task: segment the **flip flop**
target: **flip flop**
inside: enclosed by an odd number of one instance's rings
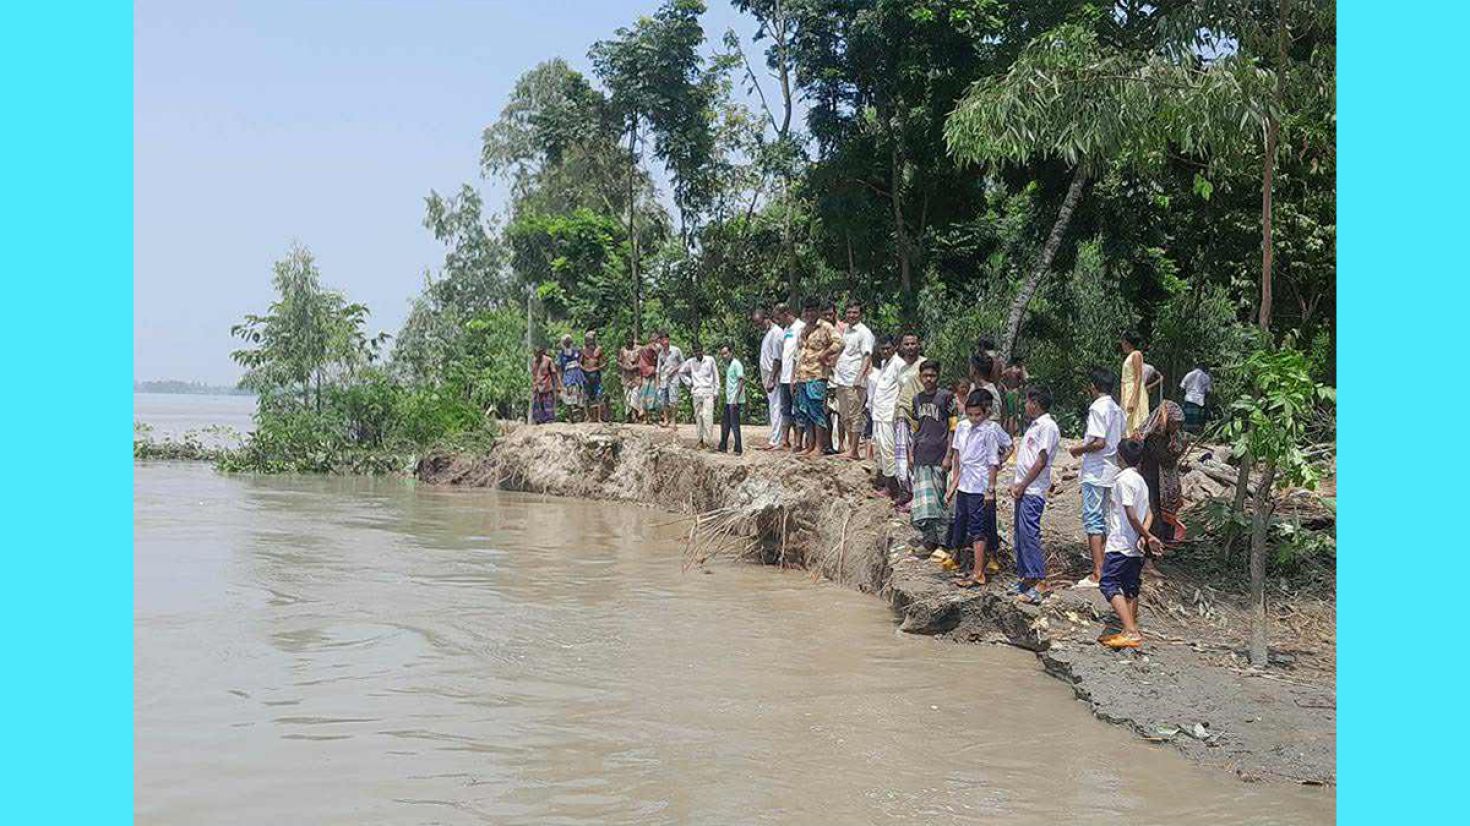
[[[1032,587],[1017,595],[1018,601],[1033,605],[1040,605],[1043,600],[1043,596],[1036,588]]]
[[[954,580],[954,586],[964,589],[970,589],[978,587],[982,587],[986,584],[986,580],[982,577],[976,577],[971,576]]]
[[[1136,649],[1142,647],[1142,640],[1137,638],[1131,637],[1124,633],[1119,633],[1103,638],[1100,642],[1105,646],[1115,650],[1126,649]]]

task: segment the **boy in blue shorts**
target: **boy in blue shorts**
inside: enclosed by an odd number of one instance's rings
[[[996,478],[1001,461],[1009,452],[1011,440],[1000,425],[991,418],[992,395],[976,389],[970,393],[965,403],[965,418],[958,423],[951,442],[949,488],[945,502],[954,504],[954,518],[950,543],[956,551],[967,543],[972,546],[974,556],[970,573],[957,577],[954,584],[965,589],[986,584],[985,555],[987,544],[996,532]]]
[[[1123,468],[1114,481],[1111,506],[1108,515],[1106,550],[1099,587],[1103,596],[1113,607],[1124,627],[1121,632],[1103,637],[1099,642],[1112,649],[1137,648],[1142,645],[1142,636],[1137,625],[1137,607],[1141,584],[1141,574],[1146,553],[1162,554],[1162,544],[1150,531],[1152,521],[1147,484],[1137,469],[1145,448],[1140,441],[1130,439],[1120,443],[1117,453]]]
[[[1102,572],[1106,531],[1106,519],[1113,482],[1118,472],[1115,455],[1124,432],[1125,418],[1123,411],[1113,398],[1114,373],[1097,367],[1091,372],[1090,387],[1094,399],[1089,408],[1084,442],[1068,449],[1072,456],[1082,456],[1081,469],[1082,519],[1092,563],[1092,571],[1072,587],[1081,588],[1098,587]]]

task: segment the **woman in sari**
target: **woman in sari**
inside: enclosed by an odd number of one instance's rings
[[[1139,349],[1140,339],[1136,334],[1129,332],[1122,335],[1121,348],[1125,356],[1120,383],[1121,393],[1118,401],[1122,407],[1125,415],[1125,436],[1136,436],[1149,417],[1149,401],[1145,380],[1143,351]]]
[[[1182,408],[1173,401],[1165,400],[1149,417],[1139,433],[1145,448],[1140,470],[1149,488],[1151,508],[1161,519],[1152,532],[1167,544],[1175,544],[1185,539],[1186,527],[1178,518],[1183,502],[1178,463],[1187,449],[1188,441],[1183,429],[1184,419]]]

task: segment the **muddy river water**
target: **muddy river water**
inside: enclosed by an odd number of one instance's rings
[[[730,562],[681,573],[680,528],[654,509],[477,490],[440,489],[389,479],[221,476],[202,463],[142,463],[135,474],[136,820],[144,824],[695,823],[865,824],[870,823],[1327,823],[1335,812],[1330,790],[1241,783],[1223,771],[1203,768],[1095,719],[1025,651],[902,636],[883,601],[795,573]]]

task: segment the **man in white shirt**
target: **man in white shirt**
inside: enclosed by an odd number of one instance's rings
[[[896,479],[897,467],[894,451],[896,411],[901,390],[911,375],[910,367],[918,360],[920,345],[916,333],[906,333],[900,338],[897,352],[888,360],[880,374],[873,401],[873,443],[875,447],[877,471],[883,494],[898,501],[903,493]]]
[[[1060,441],[1059,428],[1048,412],[1053,401],[1050,392],[1041,386],[1027,390],[1025,406],[1026,417],[1031,420],[1017,451],[1011,495],[1015,502],[1014,515],[1014,538],[1018,583],[1015,594],[1020,598],[1034,604],[1041,602],[1041,595],[1035,587],[1045,580],[1045,558],[1041,537],[1041,522],[1051,481],[1051,471]]]
[[[806,323],[795,316],[794,312],[786,305],[781,305],[780,322],[784,329],[778,381],[780,385],[781,401],[784,419],[781,448],[791,448],[791,432],[794,425],[795,373],[801,346],[801,335]]]
[[[1184,402],[1182,406],[1185,419],[1184,427],[1187,432],[1198,433],[1202,429],[1205,419],[1207,397],[1212,388],[1212,379],[1205,364],[1197,363],[1194,369],[1185,375],[1179,386],[1185,391]]]
[[[1106,517],[1111,489],[1118,471],[1115,455],[1123,434],[1125,419],[1122,409],[1113,399],[1114,379],[1112,372],[1099,368],[1092,371],[1091,383],[1094,400],[1089,409],[1084,443],[1068,449],[1072,456],[1082,456],[1081,474],[1082,518],[1094,570],[1073,586],[1078,588],[1097,587],[1101,579],[1105,537],[1107,532]]]
[[[843,346],[833,371],[831,382],[836,391],[841,432],[840,436],[845,442],[839,445],[839,450],[846,446],[849,459],[858,459],[858,444],[864,428],[865,387],[874,352],[875,338],[870,329],[861,322],[862,306],[854,301],[846,308],[846,328],[842,335]]]
[[[778,381],[782,360],[784,328],[773,319],[784,312],[784,305],[778,305],[772,317],[767,317],[761,309],[754,312],[752,318],[758,329],[765,330],[759,353],[759,365],[762,389],[766,394],[768,406],[768,417],[771,427],[768,444],[761,449],[768,450],[776,448],[781,442],[784,420]]]
[[[657,368],[657,384],[660,403],[662,407],[662,423],[664,427],[677,428],[677,407],[679,399],[679,375],[685,362],[685,358],[680,348],[671,344],[668,332],[660,332],[660,349]]]
[[[1142,637],[1137,626],[1137,607],[1146,548],[1157,554],[1162,552],[1162,544],[1151,532],[1152,517],[1147,484],[1136,468],[1145,450],[1141,442],[1131,439],[1120,444],[1118,456],[1123,467],[1115,479],[1111,505],[1108,511],[1108,531],[1105,560],[1099,586],[1103,597],[1112,605],[1123,626],[1122,632],[1101,638],[1102,644],[1115,649],[1141,647]]]
[[[718,369],[714,358],[705,354],[702,347],[698,342],[693,345],[693,357],[684,363],[679,372],[690,383],[695,422],[697,426],[698,444],[701,449],[707,449],[713,444],[714,436],[713,414],[715,399],[719,391]]]

